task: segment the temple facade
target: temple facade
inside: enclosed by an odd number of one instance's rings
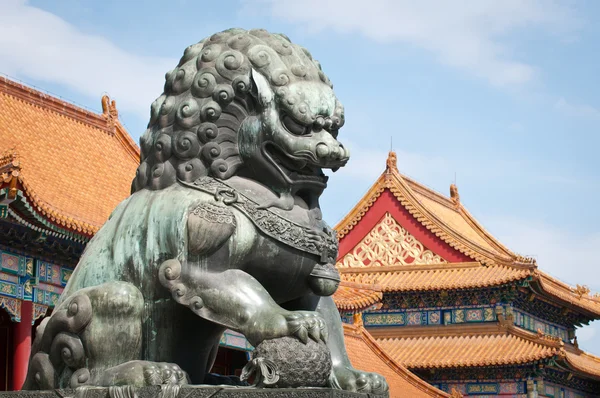
[[[402,175],[397,169],[395,153],[390,152],[386,170],[354,208],[336,227],[340,241],[338,267],[343,281],[338,294],[338,304],[344,321],[350,324],[361,324],[389,356],[435,387],[447,392],[456,391],[468,397],[534,397],[579,398],[600,396],[600,359],[578,348],[576,332],[578,327],[600,318],[600,298],[584,286],[571,287],[543,272],[533,259],[517,255],[504,246],[481,226],[462,205],[456,185],[451,186],[448,198]]]
[[[35,327],[43,316],[51,312],[70,276],[86,244],[102,225],[116,205],[129,194],[131,180],[139,163],[139,149],[119,121],[115,104],[106,97],[102,98],[103,114],[97,114],[7,79],[0,77],[0,346],[0,391],[19,389],[25,379]]]

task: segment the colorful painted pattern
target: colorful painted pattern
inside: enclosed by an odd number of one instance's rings
[[[15,284],[19,282],[19,280],[18,276],[13,275],[1,272],[0,273],[0,281],[4,281],[8,282],[15,283]]]
[[[43,261],[37,260],[37,273],[40,282],[43,282],[57,286],[64,287],[67,283],[73,271],[71,269],[54,264]]]
[[[0,269],[5,272],[19,275],[24,276],[26,273],[26,262],[28,258],[10,253],[4,251],[0,251]]]
[[[531,315],[518,309],[513,309],[515,325],[520,326],[521,328],[536,332],[539,330],[548,335],[558,337],[565,342],[569,342],[568,335],[568,331],[565,327],[551,323]]]
[[[499,394],[504,398],[525,398],[526,390],[526,381],[515,381],[513,382],[465,382],[461,383],[457,382],[453,383],[434,383],[434,385],[443,391],[450,393],[453,389],[470,398],[477,397],[482,397],[489,398],[490,395],[495,396]]]
[[[48,309],[48,306],[38,304],[34,303],[33,306],[33,317],[32,324],[34,324],[37,319],[44,317]]]
[[[15,298],[20,298],[19,290],[19,286],[20,285],[11,283],[0,281],[0,296],[5,296]]]
[[[0,296],[0,307],[5,309],[11,316],[12,321],[20,322],[21,316],[21,300],[8,298],[6,297]]]
[[[38,289],[46,291],[60,294],[63,292],[64,288],[51,285],[44,283],[39,283],[37,286]]]
[[[406,318],[407,318],[405,313],[363,313],[363,322],[365,326],[389,326],[393,325],[400,326],[404,326],[406,323]]]
[[[364,313],[364,324],[367,326],[400,326],[433,325],[441,325],[443,319],[443,325],[456,324],[468,322],[491,322],[496,321],[496,315],[493,308],[460,308],[458,309],[436,310],[417,310],[377,312],[368,312]],[[347,323],[352,323],[350,317]]]
[[[593,398],[598,396],[596,395],[583,393],[561,385],[547,382],[545,382],[544,388],[545,396],[552,398]]]

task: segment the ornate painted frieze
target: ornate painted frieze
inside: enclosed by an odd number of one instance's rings
[[[415,310],[379,312],[367,312],[363,313],[363,321],[365,326],[416,326],[441,325],[486,322],[495,322],[497,318],[493,307],[481,307],[477,308],[467,308]]]
[[[494,306],[500,303],[506,303],[511,302],[515,295],[516,291],[516,287],[512,285],[508,285],[494,288],[466,290],[434,291],[408,292],[394,292],[384,293],[381,310],[382,312],[389,311],[394,311],[406,309],[441,308],[471,307]]]
[[[48,306],[38,304],[34,303],[33,306],[33,313],[32,324],[34,324],[36,320],[41,318],[45,316],[47,312],[48,308]]]
[[[38,260],[36,262],[36,270],[38,282],[33,291],[33,300],[35,303],[51,307],[55,306],[73,271],[74,270],[44,261]]]
[[[13,298],[4,297],[0,294],[0,307],[5,309],[10,315],[12,321],[16,322],[20,322],[21,318],[21,300]]]
[[[39,281],[58,286],[62,287],[66,286],[67,283],[73,271],[73,270],[43,261],[37,260],[37,269],[38,273]]]
[[[362,240],[352,251],[344,256],[337,264],[340,267],[363,267],[405,265],[434,264],[447,262],[427,248],[396,221],[391,214],[387,213],[382,219]]]
[[[534,316],[518,309],[513,309],[514,319],[514,323],[521,328],[535,332],[540,331],[547,335],[550,335],[559,338],[565,342],[569,342],[568,334],[568,330],[566,327],[552,323]]]
[[[434,384],[434,386],[444,391],[449,393],[453,390],[455,390],[466,396],[496,396],[501,394],[502,397],[521,397],[521,394],[526,394],[526,381],[513,381],[511,382],[485,382],[463,383],[444,383]]]
[[[471,368],[471,367],[448,368],[428,370],[415,370],[415,373],[420,377],[428,381],[430,384],[439,385],[449,384],[462,385],[461,389],[465,389],[467,383],[490,382],[511,382],[524,381],[530,378],[538,376],[538,370],[536,365],[528,366],[495,366]]]
[[[72,269],[53,264],[30,257],[12,253],[5,251],[0,251],[0,297],[19,300],[31,301],[44,307],[54,306],[58,300],[73,271]],[[10,303],[10,307],[14,313],[16,307],[12,300]],[[20,314],[18,315],[13,315],[13,319],[20,319]]]
[[[570,328],[578,324],[586,324],[590,319],[586,318],[571,311],[565,312],[563,307],[556,306],[542,300],[536,299],[530,300],[526,293],[520,291],[513,301],[513,305],[515,308],[527,313],[540,319],[546,320],[548,322],[568,328]]]
[[[33,276],[34,269],[33,264],[33,258],[14,254],[4,251],[0,251],[0,270],[4,273],[22,276]]]
[[[546,390],[553,393],[555,398],[561,397],[570,398],[586,398],[596,396],[591,394],[597,394],[600,389],[600,382],[596,382],[578,377],[575,375],[571,375],[567,372],[563,372],[552,369],[546,369],[544,374],[545,386],[550,387]]]
[[[33,283],[32,279],[34,276],[34,258],[19,255],[5,251],[0,251],[0,296],[22,300],[31,300],[33,292]]]

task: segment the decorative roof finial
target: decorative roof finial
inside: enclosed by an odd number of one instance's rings
[[[394,151],[390,151],[388,155],[388,157],[386,161],[386,172],[394,171],[398,172],[397,163],[397,157],[395,152]]]
[[[450,196],[455,205],[458,205],[460,202],[460,195],[459,195],[457,186],[454,183],[450,185]]]
[[[113,127],[115,126],[115,123],[118,118],[118,112],[116,106],[116,101],[114,100],[111,101],[109,95],[103,95],[101,101],[103,114],[107,119],[110,126]]]

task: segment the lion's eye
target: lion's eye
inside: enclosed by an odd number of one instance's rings
[[[282,123],[287,130],[293,134],[298,135],[305,135],[311,132],[310,126],[303,125],[297,122],[287,115],[282,116]]]

